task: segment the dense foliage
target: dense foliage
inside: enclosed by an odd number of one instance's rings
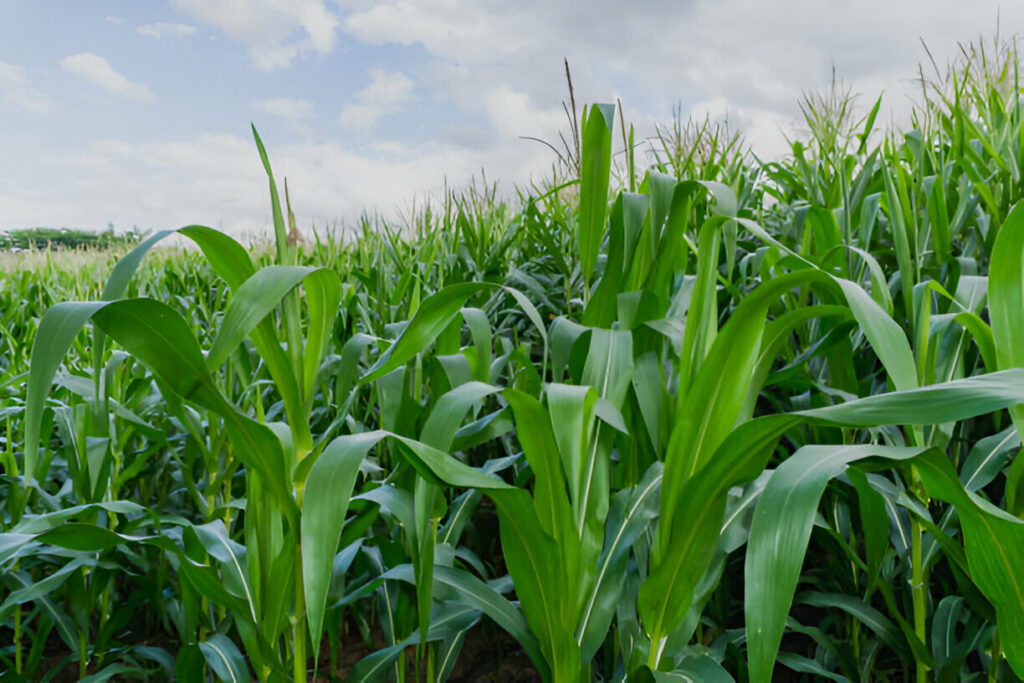
[[[139,233],[134,231],[116,235],[112,228],[101,232],[84,230],[45,228],[39,228],[20,229],[0,232],[0,249],[20,249],[43,248],[65,249],[96,248],[108,249],[133,245],[139,241]]]
[[[127,254],[65,269],[58,258],[0,273],[0,665],[5,679],[329,680],[772,680],[1017,680],[1024,672],[1024,464],[1018,456],[1024,419],[1024,183],[1024,131],[1015,51],[971,49],[948,77],[922,82],[926,96],[909,132],[876,132],[877,103],[862,120],[839,89],[804,101],[809,134],[784,162],[761,164],[729,133],[710,125],[675,126],[654,140],[654,165],[638,174],[639,151],[621,125],[626,161],[613,168],[614,107],[595,104],[584,111],[579,129],[578,178],[503,201],[489,189],[453,196],[400,232],[369,224],[355,236],[294,242],[291,206],[281,205],[266,153],[256,138],[269,183],[276,242],[269,252],[248,251],[224,234],[200,225],[152,235]],[[172,231],[199,249],[154,249]]]

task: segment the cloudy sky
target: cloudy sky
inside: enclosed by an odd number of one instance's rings
[[[565,124],[560,104],[566,95],[562,58],[570,60],[578,101],[622,101],[627,115],[644,132],[671,121],[674,105],[685,115],[727,117],[763,157],[784,152],[784,135],[798,124],[800,92],[826,87],[833,70],[869,104],[884,89],[887,117],[905,116],[924,40],[940,64],[956,53],[958,43],[994,36],[997,23],[1008,38],[1024,27],[1024,3],[950,0],[703,0],[613,2],[608,0],[164,0],[0,0],[0,230],[33,226],[154,229],[198,222],[239,233],[269,228],[269,199],[248,123],[258,126],[279,179],[287,175],[296,216],[303,227],[351,224],[363,210],[397,218],[447,185],[458,187],[483,170],[505,190],[548,172],[554,158],[550,150],[520,135],[555,140]]]

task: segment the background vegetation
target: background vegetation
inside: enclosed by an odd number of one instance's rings
[[[923,98],[909,131],[877,131],[878,101],[861,118],[841,87],[804,99],[807,134],[781,163],[762,163],[722,126],[679,121],[641,145],[612,105],[588,106],[566,140],[563,177],[507,200],[480,186],[423,213],[402,230],[367,224],[349,239],[316,236],[296,244],[292,209],[279,198],[266,152],[255,138],[269,181],[275,240],[270,250],[249,252],[224,234],[199,225],[153,234],[122,256],[100,253],[69,268],[49,256],[0,272],[0,665],[5,679],[418,680],[1016,680],[1024,674],[1024,460],[1018,457],[1024,408],[1024,209],[1020,208],[1024,146],[1017,52],[997,42],[965,48],[962,62],[921,82]],[[199,250],[150,250],[172,232],[194,242]]]
[[[84,230],[44,228],[38,227],[0,232],[0,249],[69,249],[86,248],[109,249],[133,245],[139,242],[139,233],[135,231],[115,235],[113,228],[101,232]]]

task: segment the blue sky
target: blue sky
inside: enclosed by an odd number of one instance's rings
[[[505,190],[550,173],[552,152],[520,135],[555,140],[564,126],[562,57],[571,60],[578,101],[623,101],[627,116],[644,136],[671,120],[674,105],[685,115],[727,117],[763,157],[785,152],[784,135],[799,129],[799,93],[826,87],[835,72],[868,103],[885,90],[884,120],[900,120],[909,110],[918,62],[926,58],[921,37],[941,64],[957,53],[957,43],[994,35],[998,16],[1002,34],[1009,38],[1024,25],[1024,3],[892,0],[741,0],[660,2],[564,1],[379,0],[0,0],[0,230],[33,226],[155,229],[199,222],[237,233],[266,231],[270,222],[266,187],[248,124],[259,127],[279,179],[286,176],[301,227],[352,224],[363,210],[396,219],[448,186],[458,187],[483,170]]]

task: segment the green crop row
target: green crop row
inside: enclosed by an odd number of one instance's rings
[[[922,82],[926,95],[909,131],[884,134],[875,127],[880,101],[860,120],[840,89],[803,102],[809,134],[783,162],[763,164],[726,131],[706,124],[667,128],[651,143],[653,164],[639,174],[633,133],[620,126],[626,162],[615,163],[615,106],[592,105],[581,112],[574,177],[505,201],[488,188],[450,196],[402,230],[367,223],[345,238],[315,235],[300,244],[287,196],[281,202],[266,151],[253,131],[269,184],[275,238],[269,250],[249,250],[221,232],[197,224],[153,234],[123,255],[35,257],[34,267],[0,271],[0,667],[4,680],[536,680],[553,681],[1016,680],[1024,675],[1024,411],[1024,128],[1015,49],[972,47],[948,76]],[[196,248],[159,247],[172,234]]]

